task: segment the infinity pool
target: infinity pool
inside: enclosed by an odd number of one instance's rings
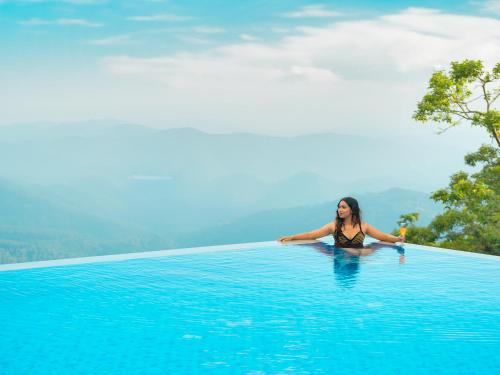
[[[500,374],[500,257],[408,245],[403,248],[379,244],[363,251],[336,249],[324,242],[286,245],[263,243],[156,252],[120,256],[0,266],[0,374],[361,374]]]

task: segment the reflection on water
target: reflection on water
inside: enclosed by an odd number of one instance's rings
[[[399,263],[402,264],[405,262],[405,252],[403,247],[398,245],[393,245],[385,243],[372,243],[362,248],[340,248],[333,245],[321,242],[302,244],[299,246],[306,246],[311,247],[324,254],[333,258],[333,269],[335,278],[340,286],[348,288],[353,287],[356,281],[357,276],[360,270],[360,257],[369,256],[381,248],[387,248],[396,250],[399,255]]]
[[[338,248],[335,248],[333,254],[334,274],[336,279],[342,287],[351,287],[355,284],[356,278],[359,272],[360,262],[359,264],[360,256],[358,255],[352,255],[349,251]]]

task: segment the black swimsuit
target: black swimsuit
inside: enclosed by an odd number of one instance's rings
[[[334,234],[335,243],[335,247],[348,248],[362,248],[365,235],[362,230],[360,223],[360,229],[352,239],[350,239],[343,233],[341,229],[337,230]]]

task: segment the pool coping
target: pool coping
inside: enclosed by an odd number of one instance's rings
[[[91,263],[111,262],[135,259],[152,258],[167,256],[172,256],[205,253],[228,251],[232,251],[256,249],[276,244],[276,241],[267,241],[265,242],[243,243],[238,244],[216,245],[210,246],[160,250],[104,255],[86,257],[68,258],[49,260],[16,263],[0,264],[0,272],[4,271],[61,266]]]
[[[122,261],[136,259],[154,258],[168,256],[173,256],[230,251],[238,251],[262,248],[272,246],[286,246],[320,242],[324,241],[312,240],[308,240],[290,241],[285,243],[281,243],[275,241],[271,241],[218,245],[173,249],[126,253],[72,258],[16,263],[0,264],[0,272],[37,268],[42,268],[83,264]],[[403,247],[408,245],[412,247],[420,250],[480,258],[500,261],[500,256],[444,248],[440,248],[409,243],[404,243]],[[392,245],[396,245],[393,243],[378,241],[377,243]]]

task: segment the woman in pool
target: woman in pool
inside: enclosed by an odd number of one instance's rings
[[[405,236],[394,236],[378,230],[368,223],[362,222],[360,210],[357,200],[351,197],[341,198],[338,204],[337,212],[335,221],[329,223],[318,229],[312,231],[279,238],[278,241],[283,242],[295,240],[312,240],[332,234],[334,238],[336,247],[345,248],[363,248],[363,242],[366,234],[378,240],[392,243],[405,241]]]

